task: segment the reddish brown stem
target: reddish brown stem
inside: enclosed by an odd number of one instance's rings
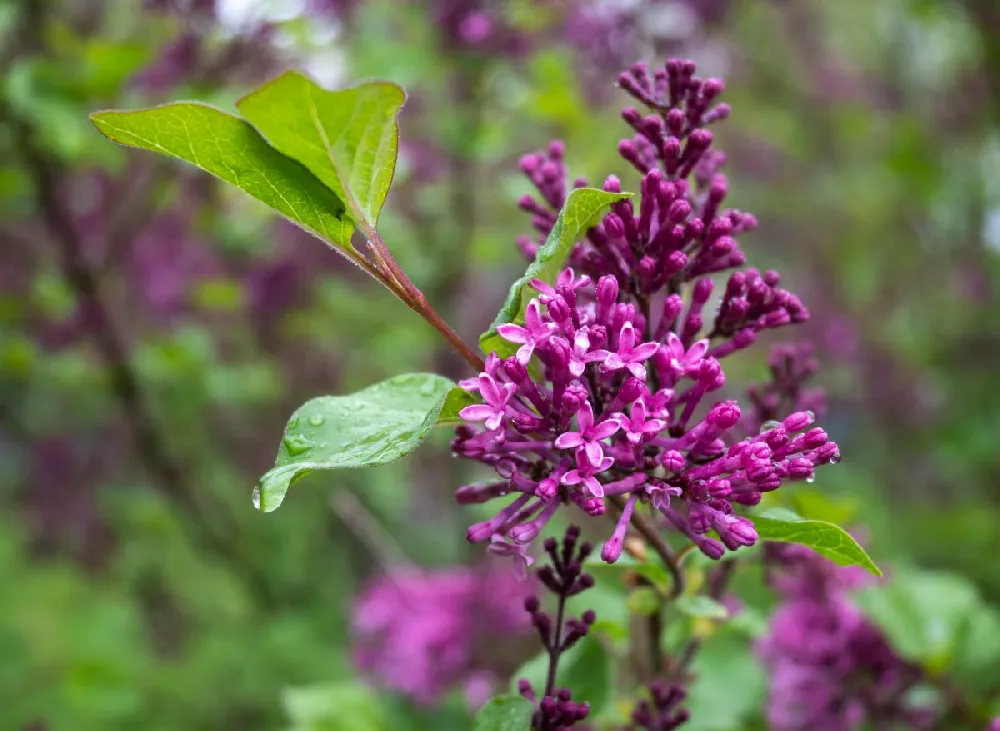
[[[376,230],[371,227],[364,227],[363,232],[377,260],[377,266],[381,275],[379,279],[384,283],[412,310],[423,317],[476,372],[482,371],[486,366],[480,355],[461,339],[433,308],[419,289],[415,286],[396,261]]]

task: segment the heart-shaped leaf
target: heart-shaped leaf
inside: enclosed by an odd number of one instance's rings
[[[458,410],[467,403],[468,394],[454,385],[449,379],[433,374],[405,374],[387,380],[347,396],[325,396],[312,399],[297,410],[287,424],[275,466],[263,476],[254,491],[254,502],[258,509],[268,513],[279,507],[291,484],[313,471],[376,466],[404,457],[421,444],[435,425],[456,423]]]
[[[405,100],[405,92],[395,84],[384,82],[369,82],[350,89],[334,91],[324,89],[301,73],[291,71],[283,74],[244,97],[237,105],[242,115],[256,126],[277,150],[304,165],[344,202],[355,225],[373,231],[394,175],[398,144],[397,115]]]
[[[516,351],[516,346],[502,339],[496,332],[498,326],[510,322],[523,323],[528,302],[534,290],[530,283],[534,278],[550,284],[554,283],[573,247],[586,233],[588,229],[598,224],[604,211],[615,202],[631,197],[632,193],[613,193],[591,188],[577,188],[570,193],[544,245],[538,250],[534,262],[529,266],[524,275],[512,284],[505,302],[488,330],[480,336],[480,348],[485,353],[496,352],[505,358]]]
[[[858,565],[877,576],[881,576],[881,572],[864,550],[850,534],[835,524],[823,521],[803,519],[787,510],[774,510],[765,515],[753,517],[753,521],[760,538],[765,541],[797,543],[808,546],[841,566]]]

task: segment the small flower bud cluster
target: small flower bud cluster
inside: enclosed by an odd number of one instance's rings
[[[650,699],[643,699],[638,702],[632,715],[633,729],[641,729],[645,731],[671,731],[680,727],[690,719],[690,714],[686,709],[678,707],[686,698],[686,693],[681,686],[667,686],[657,680],[649,685]]]
[[[639,205],[623,199],[572,249],[570,264],[552,284],[533,279],[523,324],[505,323],[496,330],[517,351],[507,358],[493,352],[478,378],[461,382],[483,402],[466,408],[452,445],[455,454],[490,465],[498,475],[495,481],[460,488],[458,502],[473,503],[512,496],[490,520],[469,527],[468,541],[489,543],[491,552],[514,556],[523,570],[531,561],[526,548],[562,505],[574,505],[592,517],[604,514],[607,500],[620,501],[621,517],[601,557],[615,562],[634,510],[649,508],[713,559],[758,541],[752,520],[737,512],[789,481],[811,480],[816,467],[839,460],[839,450],[806,409],[788,409],[779,422],[780,399],[771,409],[771,393],[761,393],[761,402],[775,418],[748,435],[739,425],[744,414],[736,401],[710,399],[725,383],[722,359],[753,344],[760,332],[805,320],[809,314],[797,297],[781,287],[778,272],[747,269],[731,272],[718,293],[713,275],[742,266],[746,260],[736,237],[757,227],[753,215],[723,207],[729,184],[719,171],[725,156],[712,148],[713,137],[707,126],[728,116],[729,108],[717,102],[724,83],[694,76],[694,63],[673,59],[654,72],[639,63],[621,76],[618,84],[647,109],[646,115],[629,106],[621,115],[635,134],[620,144],[621,156],[641,173]],[[520,200],[539,238],[548,236],[567,197],[569,181],[563,144],[556,142],[543,153],[524,156],[519,166],[539,191]],[[530,258],[537,254],[539,241],[525,236],[518,245]],[[613,175],[604,182],[605,191],[620,192],[621,182]],[[781,370],[779,389],[795,374]]]
[[[589,705],[584,702],[574,702],[570,690],[554,688],[555,672],[560,656],[585,637],[596,619],[595,613],[589,609],[578,618],[563,619],[566,600],[594,586],[593,576],[582,571],[582,564],[592,551],[588,542],[579,542],[580,529],[572,525],[565,533],[561,543],[552,538],[545,539],[544,547],[551,563],[536,570],[537,579],[558,599],[559,609],[556,618],[542,609],[539,598],[531,595],[525,599],[524,605],[550,659],[550,671],[544,695],[540,700],[530,681],[525,678],[520,679],[518,687],[522,696],[536,704],[532,725],[533,731],[553,731],[568,728],[589,715]]]
[[[780,344],[772,349],[769,365],[771,379],[767,383],[752,385],[748,390],[748,396],[753,408],[747,416],[746,427],[750,433],[759,433],[765,424],[778,419],[780,414],[786,414],[792,411],[810,411],[822,417],[826,410],[825,392],[821,389],[804,389],[804,383],[818,371],[819,365],[812,353],[812,347],[810,343]]]

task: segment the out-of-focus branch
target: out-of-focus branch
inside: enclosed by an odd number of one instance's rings
[[[158,186],[169,178],[172,168],[168,163],[157,160],[137,176],[124,175],[124,198],[117,204],[106,235],[103,256],[95,274],[98,281],[102,280],[119,262],[138,234],[148,223],[159,207],[157,199],[153,194]]]
[[[254,572],[247,572],[246,562],[237,550],[236,533],[228,528],[218,531],[212,516],[199,502],[179,463],[170,452],[139,379],[132,365],[125,342],[101,296],[97,272],[84,254],[83,242],[61,198],[60,182],[65,172],[61,162],[38,144],[31,126],[0,100],[0,120],[6,124],[32,184],[36,207],[57,257],[61,273],[74,293],[93,342],[108,372],[110,389],[128,423],[139,459],[161,490],[185,509],[184,525],[193,540],[202,542],[214,553],[232,563],[252,583],[258,599],[264,603],[271,603],[271,593]],[[48,4],[45,0],[31,0],[21,5],[17,37],[22,54],[38,53],[43,47],[41,34]]]

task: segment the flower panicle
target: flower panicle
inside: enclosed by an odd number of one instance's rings
[[[649,684],[649,699],[643,698],[637,703],[632,715],[633,728],[645,731],[671,731],[680,727],[690,719],[690,711],[680,706],[686,698],[686,692],[681,685],[667,685],[657,680]]]
[[[555,731],[571,727],[589,716],[589,703],[574,701],[570,689],[555,688],[556,674],[560,656],[585,637],[596,620],[593,610],[585,610],[579,618],[565,618],[565,604],[568,599],[592,587],[595,583],[592,575],[582,570],[582,564],[592,552],[590,543],[580,541],[580,528],[571,525],[565,532],[561,542],[551,537],[545,540],[544,547],[550,562],[534,571],[538,580],[558,601],[558,610],[555,617],[542,609],[540,599],[532,594],[524,600],[524,606],[549,658],[549,669],[545,687],[541,698],[528,678],[521,678],[518,683],[519,694],[536,705],[532,720],[532,731]]]
[[[753,215],[724,206],[729,185],[721,170],[726,157],[714,148],[710,126],[728,117],[730,108],[718,100],[724,89],[722,80],[697,78],[693,62],[673,59],[656,71],[637,63],[619,77],[619,84],[646,112],[628,106],[621,115],[633,134],[620,143],[619,154],[640,174],[638,204],[622,199],[574,246],[567,266],[552,283],[533,280],[523,322],[501,324],[496,330],[510,350],[490,354],[480,375],[461,384],[483,402],[464,409],[451,447],[456,454],[493,467],[500,482],[459,488],[460,503],[507,498],[493,518],[470,527],[466,538],[515,559],[522,572],[531,564],[528,548],[561,506],[574,505],[590,516],[604,515],[608,498],[621,498],[625,507],[601,558],[614,562],[634,511],[651,509],[662,525],[680,532],[713,559],[759,540],[751,519],[739,512],[787,482],[811,480],[817,467],[840,460],[839,448],[814,421],[822,399],[801,389],[802,381],[816,369],[808,351],[779,352],[772,364],[773,382],[750,393],[751,409],[716,396],[726,383],[724,359],[754,344],[760,333],[807,320],[808,312],[797,296],[782,287],[779,273],[742,267],[747,259],[736,239],[758,225]],[[519,166],[538,191],[520,198],[519,207],[531,215],[536,237],[521,237],[518,245],[530,259],[551,230],[571,184],[562,142],[553,142],[545,152],[523,156]],[[609,175],[603,189],[621,191],[619,178]]]
[[[936,729],[939,713],[932,707],[911,702],[906,691],[922,680],[922,670],[897,654],[881,631],[864,616],[851,600],[851,590],[875,580],[858,567],[841,567],[804,546],[765,543],[765,563],[772,586],[783,599],[771,619],[769,631],[757,642],[756,651],[771,677],[771,692],[765,709],[769,726],[777,731],[805,731],[818,728],[859,728],[873,724],[914,729]]]

